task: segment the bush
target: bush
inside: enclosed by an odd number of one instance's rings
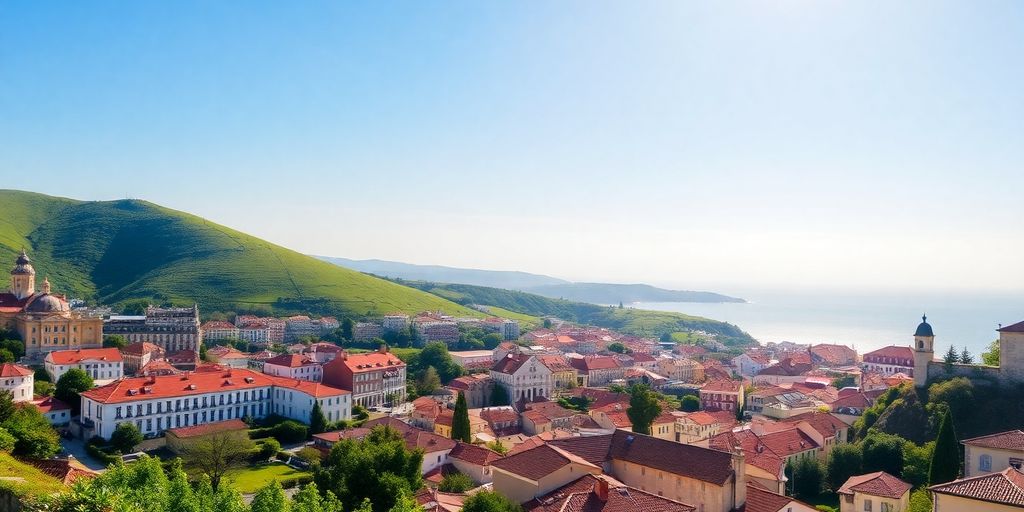
[[[307,439],[308,434],[308,430],[307,426],[292,420],[288,420],[273,427],[271,435],[275,438],[282,444],[288,444],[301,442]]]
[[[0,427],[0,452],[4,452],[9,453],[14,449],[16,438],[6,430]]]
[[[314,463],[320,463],[322,460],[322,452],[314,447],[308,446],[301,449],[295,454],[298,458],[302,459],[311,464]]]
[[[472,479],[466,475],[461,473],[453,473],[445,476],[440,483],[438,489],[443,492],[458,493],[463,493],[476,486],[475,485]]]
[[[105,465],[108,466],[120,460],[120,452],[108,453],[99,445],[90,442],[86,446],[86,450],[89,455],[95,458]]]
[[[261,460],[268,460],[281,450],[281,445],[274,437],[261,441],[256,451],[257,457]]]
[[[111,436],[110,445],[123,453],[128,453],[132,452],[135,446],[142,442],[143,436],[134,423],[129,422],[125,422],[118,425]]]
[[[281,487],[285,489],[289,489],[308,484],[308,483],[312,482],[312,476],[308,475],[304,475],[300,476],[292,477],[284,479],[280,482]]]

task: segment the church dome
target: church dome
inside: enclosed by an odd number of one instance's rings
[[[37,296],[31,301],[25,309],[29,313],[54,313],[71,311],[67,302],[56,296],[46,293]]]
[[[914,335],[917,336],[928,337],[932,337],[934,336],[932,328],[927,322],[927,317],[922,315],[922,322],[918,326]]]
[[[22,251],[16,260],[16,265],[10,274],[34,275],[35,273],[34,269],[31,264],[31,261],[24,250]]]

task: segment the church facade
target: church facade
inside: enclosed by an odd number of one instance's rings
[[[930,381],[951,377],[966,377],[972,380],[999,383],[1024,382],[1024,321],[998,329],[999,336],[1000,360],[998,367],[976,364],[966,364],[956,363],[948,366],[941,360],[936,360],[934,354],[934,332],[926,317],[922,317],[922,321],[915,332],[913,349],[914,357],[914,384],[919,387],[927,386]]]
[[[72,311],[65,297],[51,292],[49,281],[44,279],[40,291],[36,290],[35,271],[26,253],[22,251],[16,260],[11,275],[9,288],[6,293],[0,293],[0,328],[16,331],[25,343],[26,357],[39,358],[47,353],[58,350],[71,350],[81,348],[98,348],[102,347],[103,327],[102,319],[84,316],[77,312]]]

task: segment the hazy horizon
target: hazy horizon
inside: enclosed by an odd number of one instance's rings
[[[1015,296],[1024,290],[1021,231],[1024,148],[1024,3],[969,4],[943,1],[880,2],[578,3],[477,4],[214,3],[8,3],[0,8],[0,171],[3,186],[87,200],[139,198],[197,215],[307,254],[537,273],[575,281],[635,283],[744,296],[743,290],[837,290],[886,293],[984,292]]]

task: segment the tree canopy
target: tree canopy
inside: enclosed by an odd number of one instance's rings
[[[78,414],[81,404],[80,393],[94,387],[94,381],[84,370],[77,368],[72,368],[64,373],[57,381],[54,394],[55,398],[69,405],[72,410],[73,416]]]
[[[391,427],[377,426],[362,440],[342,439],[333,446],[325,461],[318,467],[314,466],[314,481],[322,492],[330,491],[341,501],[348,511],[361,505],[364,499],[369,499],[375,510],[390,510],[404,493],[411,494],[421,486],[422,450],[408,451],[401,435]]]
[[[463,505],[462,512],[522,512],[521,506],[513,502],[503,495],[494,491],[482,491],[472,495],[464,501]]]
[[[652,422],[661,414],[661,406],[658,399],[659,395],[651,390],[646,385],[636,384],[630,389],[630,404],[627,410],[627,415],[632,423],[632,430],[637,433],[650,435]]]
[[[936,485],[954,480],[958,477],[960,468],[960,449],[954,433],[952,415],[950,411],[946,411],[942,418],[930,464],[928,476],[928,485]]]
[[[451,438],[455,440],[459,440],[466,443],[472,443],[472,437],[471,426],[468,411],[468,405],[464,394],[460,391],[458,394],[453,415],[453,420]]]

